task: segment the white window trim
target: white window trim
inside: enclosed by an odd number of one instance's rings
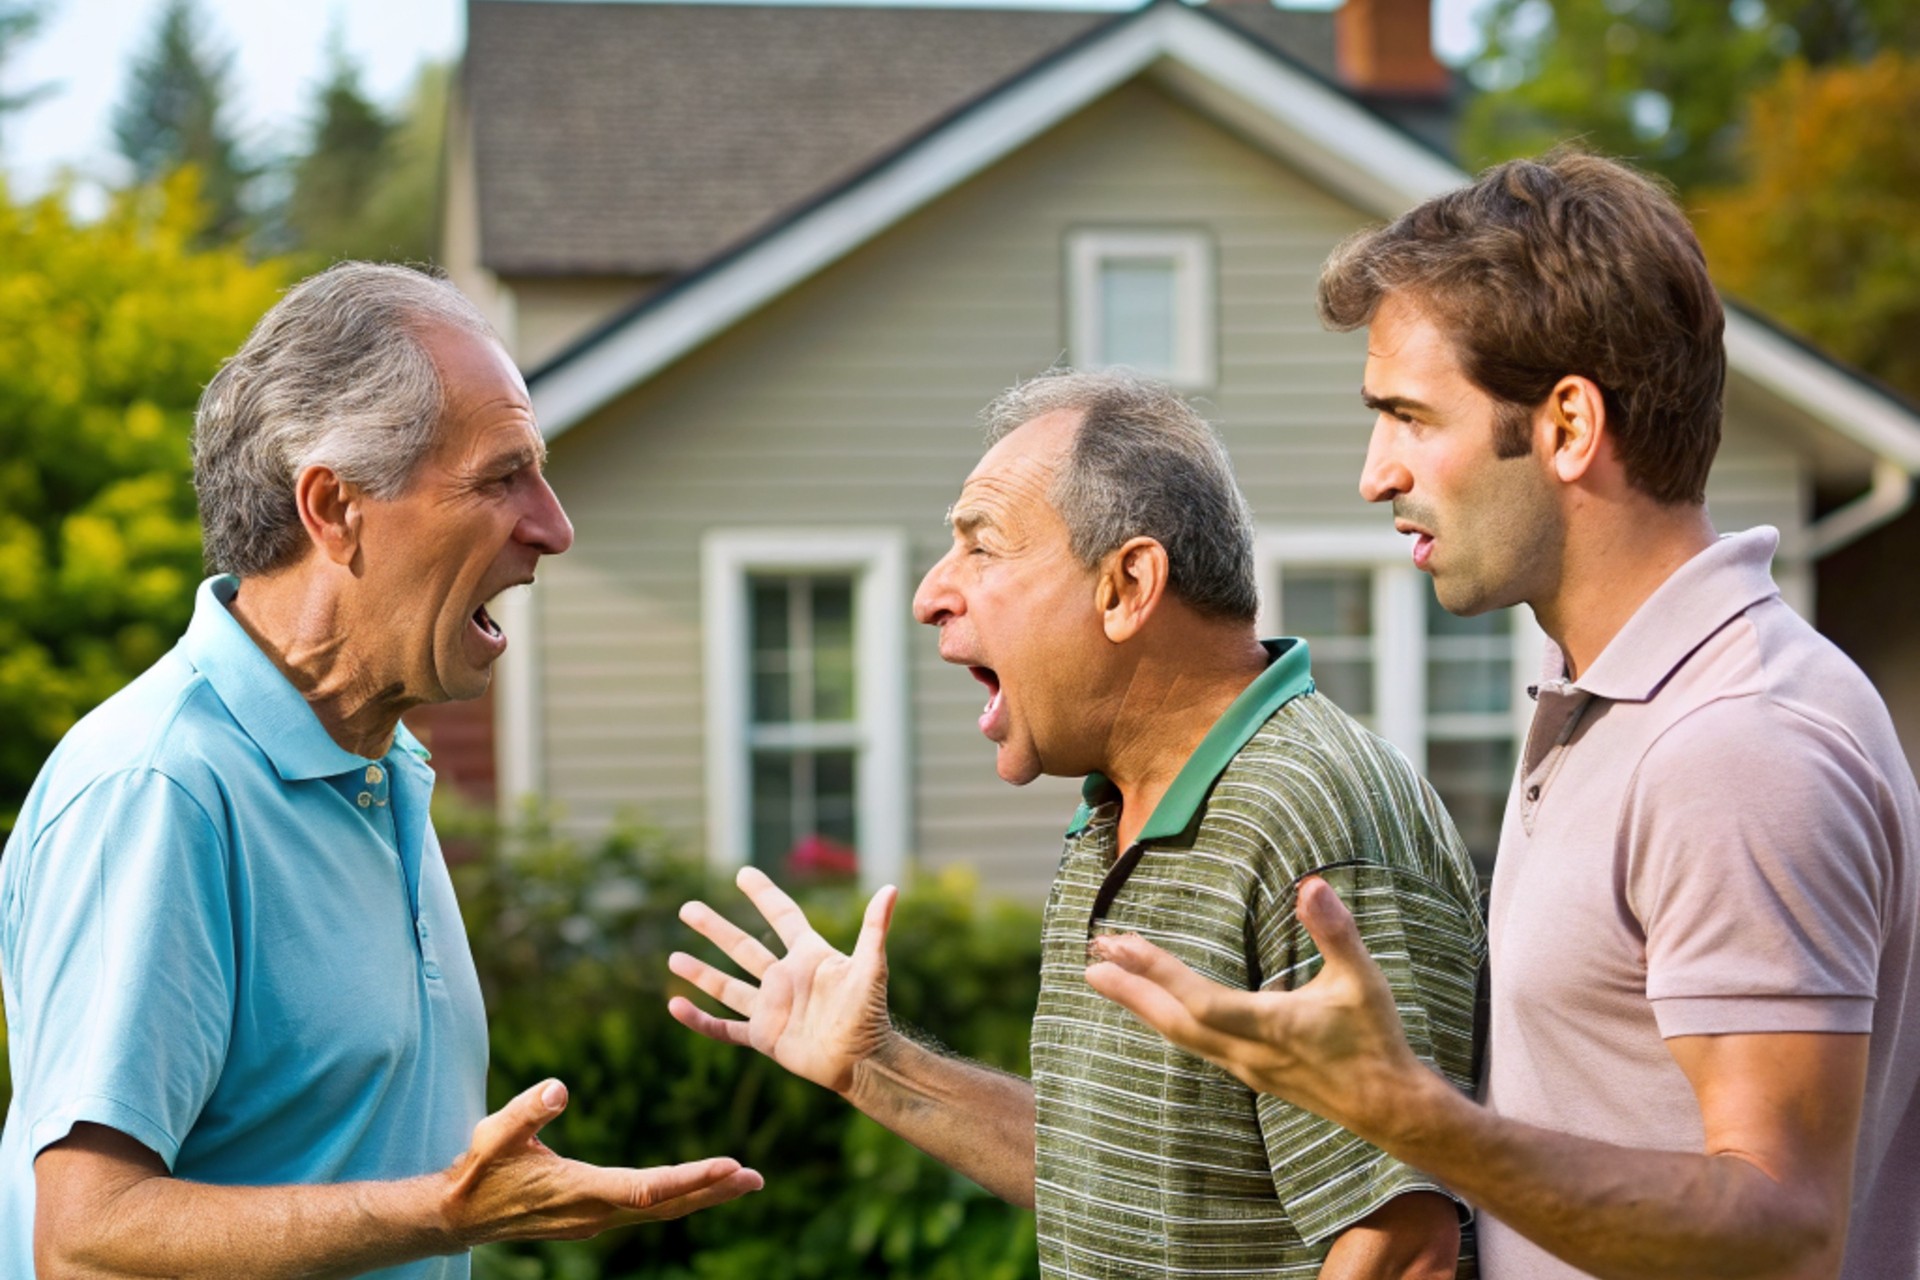
[[[907,867],[911,820],[906,629],[909,607],[906,535],[895,529],[754,529],[711,530],[702,544],[703,641],[706,679],[706,769],[709,864],[727,870],[748,864],[751,844],[750,685],[748,575],[754,571],[854,573],[857,725],[856,781],[861,883],[869,891],[901,879]]]
[[[1077,230],[1068,234],[1068,359],[1074,367],[1092,369],[1107,366],[1101,346],[1100,267],[1109,258],[1172,258],[1175,268],[1174,364],[1166,380],[1183,389],[1209,389],[1217,382],[1217,353],[1214,252],[1210,236],[1200,230]]]
[[[1411,540],[1386,528],[1337,528],[1283,529],[1262,530],[1256,540],[1256,570],[1260,595],[1260,625],[1263,636],[1283,633],[1276,587],[1288,563],[1366,568],[1372,570],[1376,647],[1374,729],[1403,752],[1418,773],[1426,770],[1427,723],[1425,677],[1426,622],[1424,573],[1411,563]],[[1514,612],[1511,706],[1516,749],[1524,745],[1534,706],[1526,688],[1538,681],[1545,638],[1528,607]]]

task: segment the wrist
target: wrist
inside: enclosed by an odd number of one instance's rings
[[[858,1109],[866,1112],[878,1099],[878,1093],[903,1075],[904,1059],[921,1048],[890,1024],[872,1049],[854,1063],[846,1089],[840,1091],[842,1097]]]
[[[1436,1071],[1416,1061],[1414,1067],[1396,1079],[1393,1095],[1381,1109],[1380,1121],[1373,1132],[1361,1135],[1397,1158],[1433,1173],[1432,1158],[1446,1146],[1446,1135],[1457,1130],[1463,1109],[1471,1109],[1475,1104]]]

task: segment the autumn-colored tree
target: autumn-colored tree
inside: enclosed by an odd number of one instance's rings
[[[1886,51],[1869,63],[1813,69],[1800,60],[1789,64],[1777,83],[1755,97],[1743,155],[1749,176],[1739,186],[1697,197],[1696,223],[1712,269],[1723,289],[1920,400],[1920,220],[1920,59]]]
[[[287,273],[279,262],[251,263],[238,247],[201,248],[205,216],[189,169],[156,186],[124,191],[95,223],[75,222],[63,190],[29,203],[15,203],[0,183],[0,514],[0,837],[9,830],[28,786],[57,740],[77,718],[160,656],[184,629],[201,569],[199,532],[190,478],[190,418],[202,387],[276,297]]]

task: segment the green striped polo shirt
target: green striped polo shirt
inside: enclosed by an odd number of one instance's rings
[[[1393,989],[1412,1048],[1465,1091],[1474,1085],[1474,1001],[1486,944],[1472,864],[1439,800],[1399,753],[1314,691],[1304,642],[1266,642],[1274,659],[1206,735],[1129,850],[1117,849],[1118,792],[1100,775],[1089,777],[1044,914],[1042,983],[1031,1043],[1037,1104],[1036,1195],[1042,1275],[1052,1278],[1315,1277],[1336,1235],[1402,1192],[1442,1189],[1434,1181],[1314,1114],[1249,1089],[1230,1075],[1169,1043],[1085,984],[1088,940],[1099,931],[1135,931],[1217,982],[1243,989],[1291,989],[1319,971],[1318,951],[1293,914],[1297,882],[1318,873],[1340,892]],[[1464,1249],[1460,1276],[1473,1275],[1470,1249]]]

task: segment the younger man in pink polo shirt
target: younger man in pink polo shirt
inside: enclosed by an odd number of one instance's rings
[[[1566,153],[1507,165],[1341,247],[1322,274],[1321,309],[1330,325],[1370,331],[1363,399],[1378,413],[1360,489],[1367,500],[1388,503],[1445,608],[1464,615],[1526,602],[1553,641],[1503,827],[1490,918],[1491,1024],[1481,1103],[1466,1100],[1409,1054],[1386,987],[1337,896],[1315,879],[1301,885],[1297,910],[1326,957],[1318,977],[1292,993],[1246,993],[1217,988],[1137,937],[1098,941],[1089,981],[1177,1042],[1438,1177],[1480,1207],[1481,1272],[1492,1280],[1730,1276],[1920,1277],[1920,795],[1881,701],[1857,668],[1782,602],[1767,570],[1778,538],[1770,528],[1718,539],[1705,511],[1704,485],[1720,436],[1724,318],[1687,220],[1662,190],[1621,164]]]

